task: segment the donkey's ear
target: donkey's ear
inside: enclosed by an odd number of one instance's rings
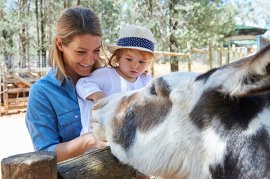
[[[270,91],[270,44],[254,55],[247,57],[243,59],[230,64],[226,66],[219,71],[226,73],[227,78],[225,79],[221,90],[233,96],[239,97],[243,96],[256,95],[262,93],[266,93]]]

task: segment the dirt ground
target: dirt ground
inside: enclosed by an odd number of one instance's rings
[[[4,158],[14,155],[24,153],[33,152],[33,150],[32,143],[25,124],[25,111],[24,113],[14,114],[10,115],[0,116],[0,139],[1,143],[0,152],[0,162]],[[0,177],[1,179],[1,174]]]

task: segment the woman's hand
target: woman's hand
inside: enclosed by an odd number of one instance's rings
[[[96,138],[92,132],[90,132],[83,135],[84,137],[85,135],[85,140],[89,141],[87,142],[89,146],[88,150],[89,149],[90,149],[94,147],[100,149],[102,149],[108,146],[109,146],[108,142],[106,142],[96,139]]]
[[[100,141],[95,138],[93,134],[94,133],[89,132],[72,140],[68,142],[61,143],[56,146],[55,151],[57,155],[57,162],[61,162],[61,161],[81,155],[90,150],[93,148],[103,149],[104,148],[108,146],[108,143],[106,142]]]

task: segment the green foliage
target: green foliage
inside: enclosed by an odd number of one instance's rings
[[[106,39],[104,43],[106,45],[115,42],[116,39],[118,35],[118,31],[120,23],[120,15],[122,4],[122,0],[117,0],[113,1],[109,0],[102,0],[98,1],[93,1],[91,4],[93,8],[92,8],[98,15],[101,21],[102,27],[103,27],[104,39]]]
[[[13,22],[14,22],[18,21],[16,12],[10,12],[7,14],[3,13],[1,18],[0,21],[0,30],[1,34],[0,39],[0,53],[3,54],[11,55],[15,53],[16,52],[16,48],[14,40],[14,36],[19,29],[19,25],[18,23],[14,24]]]
[[[134,18],[140,22],[144,22],[145,25],[153,29],[157,38],[163,41],[159,46],[161,46],[163,50],[173,49],[175,51],[181,51],[187,49],[187,43],[191,43],[191,45],[199,48],[207,46],[209,40],[213,41],[215,44],[219,44],[228,33],[235,28],[234,19],[234,11],[232,11],[230,5],[222,4],[220,0],[203,0],[199,1],[195,0],[183,0],[179,1],[152,1],[152,12],[149,12],[149,1],[142,1],[138,2],[134,1],[135,7],[134,11],[138,14],[143,14]],[[171,35],[175,37],[175,44],[171,44],[169,39]],[[171,8],[169,7],[171,2]]]
[[[112,43],[116,43],[120,27],[124,24],[138,24],[146,26],[150,28],[154,34],[157,41],[157,50],[183,52],[187,49],[187,42],[193,46],[199,48],[207,47],[207,44],[210,39],[215,45],[220,44],[225,36],[235,27],[234,22],[234,17],[235,13],[231,5],[227,3],[223,4],[221,0],[144,0],[140,1],[134,0],[80,0],[80,5],[86,7],[93,9],[96,14],[100,17],[104,35],[104,46]],[[30,55],[35,56],[42,49],[49,50],[50,43],[54,33],[55,22],[64,8],[64,1],[44,0],[41,7],[40,0],[27,0],[28,10],[24,17],[18,20],[18,8],[16,2],[20,2],[13,0],[13,9],[5,8],[12,1],[5,0],[0,0],[0,6],[2,14],[0,21],[0,29],[1,33],[0,42],[0,50],[1,54],[5,53],[14,54],[19,53],[14,49],[18,49],[19,33],[21,26],[26,24],[28,28],[26,38],[29,42],[28,48]],[[42,11],[44,15],[43,19],[36,19],[35,11],[36,6],[34,2],[39,1],[39,11]],[[41,37],[37,35],[41,27],[42,22],[45,29],[45,33],[44,41],[40,42]],[[69,0],[68,6],[76,6],[78,1],[76,0]],[[3,32],[7,33],[4,36]]]
[[[182,37],[186,42],[190,41],[192,45],[199,47],[205,47],[210,39],[215,44],[220,43],[227,34],[231,31],[235,29],[235,25],[233,19],[233,11],[230,10],[230,6],[223,5],[223,6],[214,2],[208,3],[197,3],[194,7],[194,13],[189,20],[189,22],[186,27],[187,29],[186,35]]]

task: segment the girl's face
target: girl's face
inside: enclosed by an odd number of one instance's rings
[[[133,49],[129,49],[131,50],[126,50],[119,59],[118,62],[119,66],[117,67],[117,71],[119,72],[121,76],[130,82],[132,82],[136,81],[137,77],[142,74],[146,71],[148,66],[150,63],[150,59],[145,58],[139,50]]]
[[[82,76],[86,76],[90,74],[91,70],[95,63],[99,60],[99,56],[100,50],[102,43],[102,37],[98,36],[94,36],[89,34],[84,34],[86,35],[78,35],[73,38],[71,42],[67,45],[63,45],[62,41],[61,39],[57,39],[57,46],[59,50],[63,52],[63,57],[66,71],[67,75],[71,77],[72,79],[76,81]]]

